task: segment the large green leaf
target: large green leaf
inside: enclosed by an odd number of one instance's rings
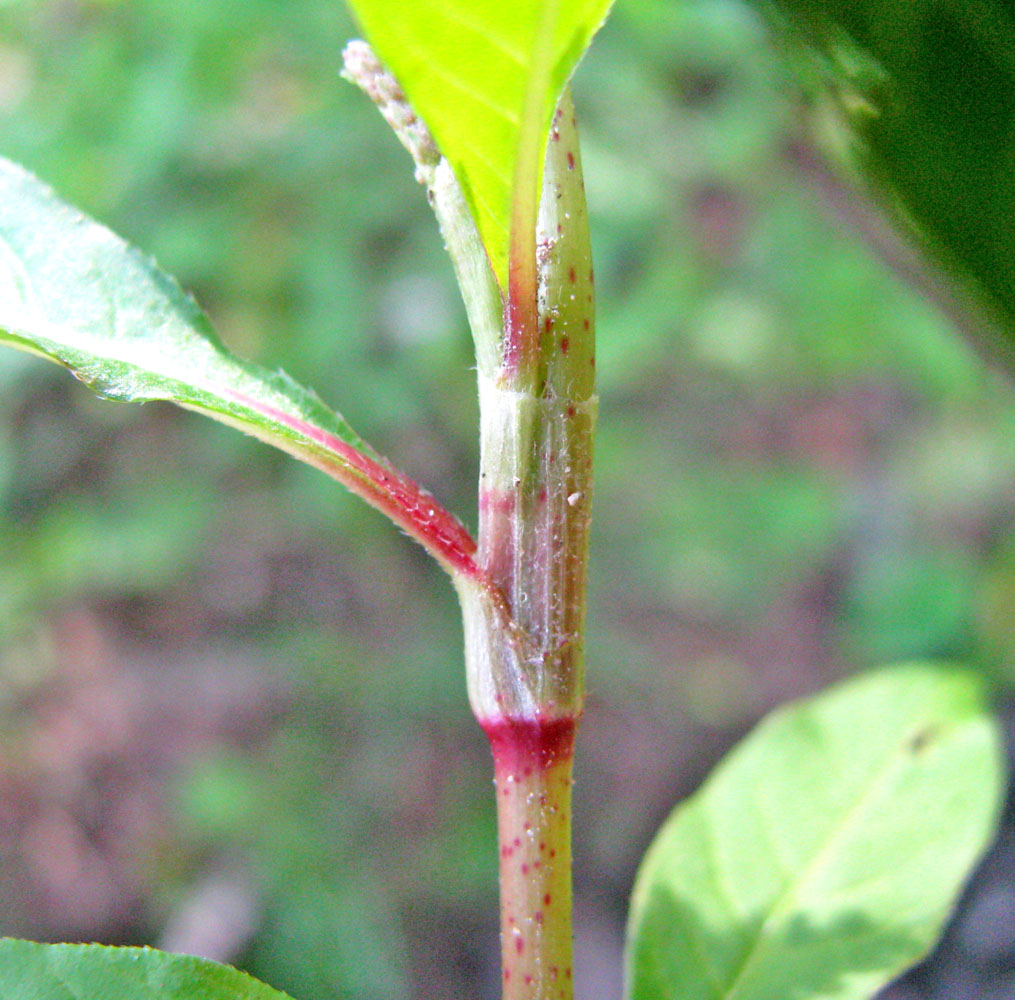
[[[147,259],[103,227],[58,200],[51,190],[18,166],[0,158],[0,341],[57,361],[102,395],[118,400],[169,400],[231,424],[325,471],[377,507],[430,550],[449,570],[472,573],[474,544],[464,528],[415,483],[386,463],[313,393],[280,372],[270,372],[231,356],[218,340],[202,312],[177,284]]]
[[[1013,362],[1015,337],[1015,2],[1002,0],[757,0],[796,43],[788,50],[799,55],[809,50],[818,57],[795,60],[808,79],[826,81],[836,96],[841,119],[848,127],[847,159],[895,203],[897,218],[945,265],[971,285],[980,303],[1002,328],[992,335],[1008,344],[1002,354]]]
[[[938,935],[962,885],[992,835],[1003,782],[998,731],[983,705],[983,692],[975,676],[962,670],[913,665],[862,677],[832,691],[775,713],[724,761],[699,792],[674,812],[649,850],[637,879],[629,924],[629,993],[638,1000],[860,1000],[869,996],[926,953]]]
[[[113,948],[96,945],[42,944],[12,939],[0,939],[0,996],[5,1000],[151,1000],[287,1000],[287,996],[232,968],[199,958],[165,953],[145,948]]]
[[[513,232],[532,246],[545,145],[554,108],[566,82],[610,8],[610,0],[418,0],[348,0],[369,41],[399,81],[416,112],[423,118],[462,186],[502,291],[507,289],[508,257]]]

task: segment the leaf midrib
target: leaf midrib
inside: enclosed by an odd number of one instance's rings
[[[736,972],[726,992],[722,994],[721,1000],[734,1000],[754,969],[763,959],[774,928],[804,890],[817,876],[838,844],[845,838],[866,806],[888,781],[892,773],[904,759],[910,739],[908,734],[892,747],[886,760],[859,796],[847,809],[824,843],[806,865],[800,878],[795,882],[789,883],[776,900],[759,928],[753,945]]]

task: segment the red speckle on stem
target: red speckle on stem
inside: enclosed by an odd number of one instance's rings
[[[552,316],[547,316],[544,321],[544,328],[545,332],[549,333],[552,329],[554,324],[554,320]]]
[[[568,275],[570,283],[576,283],[577,277],[576,271],[574,267],[570,267]]]
[[[576,410],[573,405],[569,405],[566,412],[569,418],[573,418],[576,414]]]
[[[504,491],[489,489],[480,491],[479,500],[479,510],[486,512],[493,512],[510,516],[515,509],[517,499],[515,491]]]
[[[516,952],[520,955],[524,952],[524,939],[520,936],[516,938],[515,947]]]
[[[583,327],[586,331],[590,329],[590,322],[589,318],[586,317],[583,321]]]
[[[570,150],[567,154],[568,170],[575,170],[575,159],[573,154]]]
[[[543,902],[545,906],[549,906],[551,904],[552,900],[551,894],[548,893],[543,896]]]
[[[569,339],[566,335],[560,339],[560,348],[562,353],[566,355],[569,349]]]

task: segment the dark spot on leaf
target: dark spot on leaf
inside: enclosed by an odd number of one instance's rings
[[[915,755],[922,753],[937,739],[940,734],[939,727],[931,725],[920,730],[911,737],[908,743],[908,749]]]

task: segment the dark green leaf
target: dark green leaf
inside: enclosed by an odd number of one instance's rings
[[[807,78],[828,82],[837,100],[839,121],[848,125],[847,158],[893,200],[898,220],[964,283],[970,283],[980,305],[1005,328],[995,335],[1011,346],[1015,341],[1015,4],[1002,0],[758,0],[777,25],[806,46],[790,47],[798,56],[809,48],[818,58],[797,59]],[[1015,358],[1010,349],[1002,351],[1010,361]]]

